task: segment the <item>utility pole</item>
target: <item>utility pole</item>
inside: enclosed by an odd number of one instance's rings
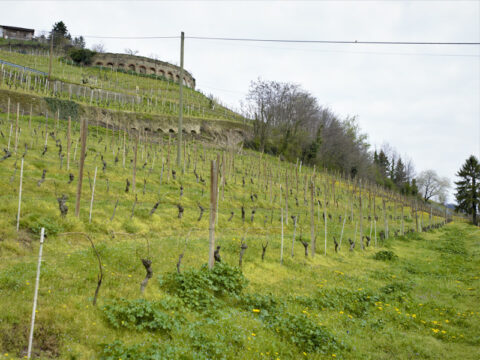
[[[183,71],[184,65],[184,32],[181,32],[181,38],[180,61],[180,68],[179,91],[179,111],[178,130],[177,137],[178,141],[177,150],[177,167],[181,169],[181,162],[182,140],[182,134],[183,128],[182,130],[183,116],[183,77],[184,69]]]
[[[52,29],[51,36],[50,53],[49,62],[49,66],[48,77],[49,83],[51,80],[52,67],[53,55],[53,46],[54,32]]]

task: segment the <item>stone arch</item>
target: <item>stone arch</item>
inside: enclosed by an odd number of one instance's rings
[[[195,129],[193,129],[189,132],[193,135],[196,135],[197,133]]]
[[[156,69],[152,67],[150,67],[149,70],[149,74],[156,74]]]
[[[139,73],[144,74],[146,74],[146,67],[142,65],[139,67]]]
[[[169,128],[168,132],[169,130],[169,133],[175,133],[175,130],[171,128]]]
[[[165,71],[161,69],[158,71],[158,75],[162,77],[165,77]]]
[[[180,76],[178,74],[176,75],[175,76],[175,82],[178,82],[179,84],[180,80]]]
[[[121,69],[124,69],[125,68],[125,64],[121,63],[120,64],[119,63],[117,67]]]
[[[97,66],[103,66],[103,63],[99,61],[98,61],[94,64]]]
[[[134,71],[135,73],[136,69],[136,68],[134,64],[129,64],[128,66],[128,70],[130,71]]]
[[[167,79],[169,80],[173,80],[174,78],[173,73],[169,71],[167,74]]]

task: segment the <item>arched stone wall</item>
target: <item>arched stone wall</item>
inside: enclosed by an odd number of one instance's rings
[[[179,82],[180,80],[180,69],[178,66],[165,62],[144,57],[124,54],[102,53],[97,53],[93,59],[92,64],[95,66],[103,66],[110,67],[114,69],[119,69],[136,72],[144,74],[155,74],[159,76],[164,77],[168,80]],[[189,72],[184,70],[183,84],[191,88],[195,89],[195,80]]]

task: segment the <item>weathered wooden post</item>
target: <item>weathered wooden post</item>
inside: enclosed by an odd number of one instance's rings
[[[71,118],[69,115],[68,119],[67,134],[67,170],[69,170],[70,160],[71,141]]]
[[[217,170],[217,166],[214,159],[211,162],[210,180],[211,178],[210,197],[210,211],[209,234],[209,257],[208,264],[210,269],[212,269],[215,261],[214,257],[215,245],[215,224],[216,214],[217,192],[217,177],[218,175]]]
[[[88,123],[86,118],[82,118],[81,135],[81,151],[80,158],[79,171],[77,187],[76,199],[75,216],[79,218],[80,210],[80,205],[82,188],[83,176],[85,158],[86,150],[86,146],[88,127]]]
[[[315,235],[314,214],[314,192],[315,184],[313,179],[312,177],[311,184],[310,208],[311,228],[311,249],[312,259],[315,255],[316,248],[315,239]]]

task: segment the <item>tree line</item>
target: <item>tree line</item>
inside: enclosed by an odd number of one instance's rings
[[[313,95],[295,84],[258,79],[251,84],[243,106],[245,115],[253,120],[254,130],[246,145],[256,150],[280,156],[291,161],[299,160],[306,164],[340,172],[350,178],[361,177],[373,181],[390,189],[399,191],[406,195],[417,195],[419,190],[416,182],[413,163],[410,159],[403,159],[387,144],[381,150],[372,152],[367,135],[362,133],[355,117],[342,118],[327,107],[321,106]]]

